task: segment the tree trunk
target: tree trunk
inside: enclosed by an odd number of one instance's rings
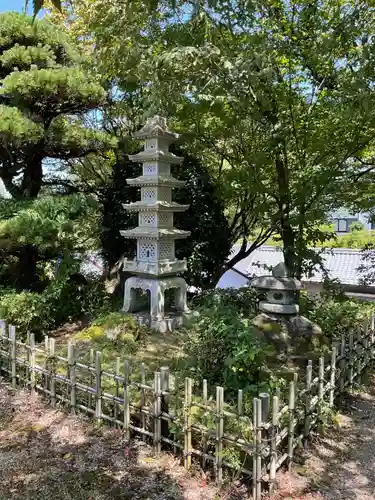
[[[37,197],[40,191],[42,184],[43,173],[42,168],[42,159],[39,155],[37,156],[35,155],[28,159],[23,175],[21,187],[22,198],[26,199],[35,198]]]
[[[290,221],[290,200],[289,177],[288,167],[285,160],[283,159],[281,151],[276,153],[276,168],[279,193],[279,210],[280,232],[283,244],[284,262],[291,276],[295,276],[296,270],[295,233]]]
[[[39,282],[36,271],[37,267],[38,259],[38,249],[32,245],[25,245],[20,248],[19,255],[19,259],[17,269],[17,276],[16,280],[17,288],[21,290],[31,290],[36,291],[37,286]]]

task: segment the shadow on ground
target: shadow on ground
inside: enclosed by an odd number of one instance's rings
[[[315,437],[309,451],[298,458],[291,474],[279,473],[280,488],[274,499],[288,498],[293,499],[362,500],[375,500],[375,375],[367,375],[366,387],[363,391],[347,396],[343,403],[343,409],[339,417],[339,424],[337,428],[332,428],[327,431],[325,436]]]
[[[0,382],[0,500],[18,500],[22,499],[35,500],[105,500],[109,499],[160,500],[207,500],[219,498],[246,498],[246,495],[237,496],[220,492],[213,486],[205,484],[200,477],[188,476],[177,460],[165,453],[155,459],[149,446],[141,441],[132,440],[131,444],[126,442],[121,431],[114,429],[96,428],[85,418],[68,416],[57,409],[46,407],[38,397],[32,398],[27,392],[11,390]]]

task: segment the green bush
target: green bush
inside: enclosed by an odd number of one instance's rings
[[[355,332],[359,326],[363,324],[365,318],[370,316],[371,312],[375,312],[375,304],[371,302],[358,301],[347,297],[340,293],[334,293],[330,292],[325,294],[320,298],[316,297],[312,298],[308,297],[307,294],[301,294],[300,301],[300,314],[305,316],[312,321],[318,324],[322,329],[323,333],[329,340],[338,339],[343,335],[347,336],[351,331]]]
[[[25,334],[28,330],[39,336],[43,333],[55,328],[68,321],[72,321],[84,315],[90,318],[98,312],[105,310],[109,299],[101,283],[93,283],[81,284],[68,276],[52,281],[41,293],[27,292],[4,291],[0,298],[0,318],[15,326],[19,334]]]
[[[248,390],[261,383],[261,373],[268,357],[275,355],[272,347],[264,346],[256,335],[251,320],[255,313],[250,314],[256,302],[256,295],[251,289],[242,289],[238,291],[217,291],[207,294],[201,301],[200,317],[189,328],[189,339],[185,346],[185,352],[187,356],[187,362],[186,371],[197,380],[206,379],[210,385],[223,385],[226,389],[233,393],[239,389]]]
[[[238,314],[249,315],[253,316],[257,311],[259,301],[262,299],[263,295],[258,291],[249,287],[244,287],[237,289],[233,288],[209,290],[196,297],[193,305],[204,308],[217,307],[222,304],[230,308]]]
[[[350,232],[354,232],[363,231],[365,230],[365,227],[363,223],[359,221],[356,221],[350,224]]]

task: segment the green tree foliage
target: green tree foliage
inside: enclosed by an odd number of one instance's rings
[[[105,135],[85,126],[84,114],[105,101],[106,93],[100,84],[81,67],[82,60],[67,37],[46,20],[32,22],[32,18],[16,13],[0,14],[0,75],[2,82],[0,97],[0,176],[10,194],[16,199],[26,199],[38,196],[43,186],[57,182],[44,174],[43,162],[48,159],[51,171],[54,164],[59,161],[83,156],[107,146],[108,139]]]
[[[151,3],[147,1],[122,4],[105,0],[75,0],[77,34],[86,32],[99,49],[100,70],[117,81],[123,90],[136,86],[147,110],[173,116],[184,132],[188,132],[191,150],[205,158],[217,182],[222,186],[227,206],[244,244],[240,251],[241,259],[255,248],[246,244],[254,238],[255,228],[262,228],[267,239],[273,232],[281,235],[287,267],[297,276],[302,273],[305,260],[315,258],[308,248],[323,237],[319,228],[326,220],[327,214],[352,196],[354,183],[364,183],[368,173],[362,163],[371,149],[375,134],[373,81],[374,66],[373,6],[346,1],[328,0],[306,3],[268,0],[249,3],[216,1],[205,4],[163,2],[163,7],[150,13]]]
[[[57,259],[61,261],[60,272],[66,276],[78,271],[79,259],[73,258],[94,244],[92,227],[94,223],[96,210],[95,202],[82,195],[61,196],[47,196],[28,201],[0,200],[0,285],[12,288],[42,290],[56,277]]]
[[[2,202],[0,209],[0,251],[2,256],[1,273],[7,276],[6,283],[19,289],[43,289],[47,283],[42,279],[46,266],[51,265],[58,253],[71,253],[79,250],[80,242],[73,230],[74,221],[87,211],[87,200],[75,197],[53,197],[79,191],[71,175],[63,169],[63,163],[105,150],[113,144],[109,134],[90,126],[89,114],[106,100],[106,92],[99,82],[86,71],[87,61],[81,56],[66,34],[46,20],[34,20],[30,17],[15,13],[0,14],[0,177],[13,199]],[[87,224],[80,220],[81,228],[87,228]]]
[[[175,215],[175,224],[178,228],[191,231],[191,237],[176,244],[176,254],[178,258],[187,258],[188,266],[186,277],[189,284],[204,289],[215,285],[226,267],[232,244],[232,235],[226,218],[224,214],[224,206],[217,190],[205,166],[195,158],[176,148],[174,152],[186,157],[182,165],[173,167],[174,176],[186,182],[184,187],[175,191],[172,199],[182,204],[189,204],[190,208],[186,213]],[[101,197],[103,204],[103,224],[102,245],[104,257],[111,266],[117,262],[124,255],[131,258],[136,254],[135,242],[121,237],[119,230],[137,226],[138,221],[137,215],[128,213],[122,206],[123,203],[129,203],[139,200],[139,190],[126,184],[126,179],[138,176],[141,172],[141,167],[131,162],[125,155],[113,168],[112,178],[104,189]]]

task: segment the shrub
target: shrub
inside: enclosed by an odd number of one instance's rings
[[[195,304],[196,306],[205,308],[216,307],[220,304],[226,305],[238,314],[249,315],[254,315],[257,311],[259,302],[263,295],[258,291],[249,287],[242,287],[238,289],[233,288],[209,290],[204,292],[195,298]]]
[[[97,311],[105,310],[109,297],[105,292],[102,283],[91,283],[83,284],[76,281],[69,276],[53,281],[46,287],[42,293],[6,291],[2,293],[0,300],[0,318],[15,326],[19,334],[25,334],[28,330],[38,335],[57,327],[65,322],[74,320],[84,315],[89,317],[95,315]]]
[[[350,224],[350,232],[354,232],[363,231],[365,228],[364,224],[359,221],[356,221]]]
[[[347,336],[351,331],[355,332],[358,327],[363,324],[364,319],[370,315],[375,309],[374,303],[355,300],[347,297],[340,293],[336,294],[331,292],[323,295],[319,298],[315,297],[312,299],[305,294],[301,294],[300,301],[300,314],[305,316],[312,321],[317,323],[322,329],[325,336],[330,340],[335,339],[339,339],[341,335]]]
[[[189,339],[185,346],[185,352],[187,356],[187,364],[186,369],[190,375],[199,380],[206,379],[210,385],[224,385],[226,389],[233,393],[239,389],[248,390],[261,383],[261,375],[262,369],[268,357],[274,355],[274,348],[263,345],[255,333],[251,320],[255,297],[253,291],[249,289],[242,289],[238,291],[229,290],[211,292],[202,299],[199,319],[192,324],[189,330]]]

